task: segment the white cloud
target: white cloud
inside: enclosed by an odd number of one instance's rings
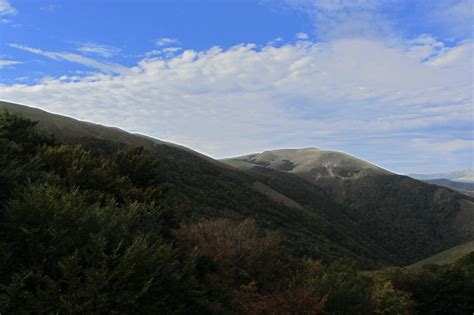
[[[150,58],[161,55],[164,52],[160,49],[156,49],[158,50],[153,50],[145,52],[144,56],[148,58]]]
[[[163,48],[163,52],[168,53],[175,53],[181,50],[181,48],[179,47],[168,47],[164,49]]]
[[[39,55],[55,60],[60,61],[62,60],[80,64],[103,71],[111,73],[115,73],[122,74],[129,73],[133,70],[118,64],[112,63],[106,63],[95,60],[78,54],[67,52],[60,52],[46,51],[36,48],[14,43],[12,43],[8,46],[30,52],[31,53]]]
[[[272,40],[267,43],[268,46],[276,46],[274,45],[281,44],[284,40],[284,38],[282,37],[278,37]]]
[[[13,15],[17,13],[17,10],[11,5],[9,1],[5,0],[0,0],[0,16],[2,16]]]
[[[471,48],[471,42],[460,43],[457,47],[446,47],[435,40],[422,38],[397,45],[388,45],[376,40],[360,39],[346,39],[323,43],[299,42],[276,47],[271,45],[258,49],[253,45],[240,45],[224,50],[216,46],[202,52],[187,50],[169,59],[144,59],[122,76],[102,74],[71,80],[67,78],[48,78],[36,85],[22,85],[0,86],[0,93],[4,99],[40,107],[44,109],[84,119],[121,127],[186,145],[216,157],[230,156],[271,148],[313,146],[347,151],[394,170],[401,167],[395,160],[409,160],[414,165],[423,161],[420,167],[439,162],[442,156],[435,157],[422,148],[414,148],[412,139],[424,139],[427,143],[452,142],[469,138],[472,125],[472,72],[470,54],[455,52]],[[425,59],[413,56],[413,47],[424,45],[434,47]],[[49,58],[63,58],[54,53]]]
[[[147,58],[171,58],[175,56],[178,52],[182,50],[182,48],[178,47],[166,47],[162,49],[157,49],[146,52],[144,55]]]
[[[11,60],[4,60],[0,59],[0,69],[2,69],[16,64],[20,64],[22,62]]]
[[[301,32],[296,34],[296,38],[300,40],[305,40],[309,39],[309,35],[305,33]]]
[[[169,46],[178,44],[180,42],[176,39],[174,38],[170,38],[162,37],[164,38],[160,38],[155,41],[155,45],[159,47]]]
[[[81,46],[77,48],[78,51],[86,54],[90,54],[97,55],[102,57],[109,58],[115,55],[119,52],[119,49],[109,46],[95,43],[91,42],[88,42],[81,45]]]

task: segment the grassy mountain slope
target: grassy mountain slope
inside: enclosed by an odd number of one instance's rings
[[[315,148],[305,148],[303,149],[287,149],[267,151],[260,153],[247,155],[230,159],[226,159],[221,161],[242,169],[250,169],[254,166],[259,166],[269,168],[278,171],[295,174],[311,183],[322,187],[331,194],[333,198],[341,201],[344,197],[343,180],[348,179],[354,179],[369,175],[386,174],[391,173],[374,165],[367,162],[344,153],[332,151],[322,150]]]
[[[443,265],[450,264],[455,262],[461,258],[474,251],[474,240],[461,245],[456,246],[447,250],[441,252],[432,256],[415,263],[409,266],[409,268],[419,268],[425,265],[432,264],[439,265]]]
[[[349,178],[356,178],[372,174],[389,174],[389,172],[367,162],[349,155],[341,152],[322,150],[315,148],[305,148],[301,149],[286,149],[267,151],[257,154],[252,154],[231,159],[236,160],[266,167],[280,171],[284,171],[296,174],[315,182],[324,177]]]

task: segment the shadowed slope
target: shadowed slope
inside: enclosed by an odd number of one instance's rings
[[[251,173],[270,174],[274,171],[273,177],[280,177],[284,174],[298,176],[313,186],[320,188],[333,201],[340,205],[336,215],[326,207],[322,207],[324,215],[333,216],[331,220],[346,220],[355,224],[359,230],[401,261],[408,262],[425,257],[474,238],[474,226],[472,222],[474,215],[474,205],[471,199],[449,189],[427,184],[405,176],[399,176],[362,160],[343,153],[310,148],[267,151],[224,160],[223,162]],[[282,189],[289,190],[282,185]]]

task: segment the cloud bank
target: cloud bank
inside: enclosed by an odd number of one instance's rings
[[[251,44],[238,45],[225,50],[215,47],[202,51],[187,50],[168,58],[144,58],[134,67],[112,72],[120,75],[101,73],[81,78],[72,77],[50,78],[34,85],[22,85],[0,86],[1,99],[37,106],[47,110],[87,120],[109,124],[182,144],[215,157],[223,157],[258,151],[265,148],[314,146],[350,152],[395,171],[408,172],[419,170],[424,165],[442,163],[448,168],[471,154],[472,134],[467,133],[472,123],[472,66],[473,43],[466,41],[450,47],[427,35],[408,41],[388,44],[377,40],[359,38],[341,39],[324,42],[301,41],[276,47],[270,44],[262,48]],[[17,45],[21,49],[26,49],[51,58],[70,59],[75,62],[90,62],[66,53],[47,52]]]

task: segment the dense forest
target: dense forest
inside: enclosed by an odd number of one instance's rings
[[[181,151],[163,146],[154,151],[95,139],[84,138],[72,143],[57,139],[54,135],[35,131],[36,122],[5,112],[0,118],[0,314],[135,314],[435,314],[471,314],[474,310],[474,252],[452,264],[441,266],[430,265],[416,269],[386,266],[386,262],[379,259],[386,251],[357,236],[336,225],[324,224],[332,214],[323,212],[300,217],[277,203],[267,208],[268,200],[248,189],[246,175],[221,171]],[[313,248],[306,243],[297,246],[298,236],[308,237],[311,224],[327,231],[313,240]],[[333,205],[318,188],[307,187],[329,205]],[[261,180],[278,185],[280,178],[262,174]],[[171,157],[184,154],[188,163],[179,163]],[[356,227],[348,213],[340,219]],[[339,237],[344,246],[332,247]],[[370,237],[380,236],[382,232],[376,230]],[[333,235],[334,239],[326,239],[322,235]],[[367,181],[364,185],[382,185]],[[206,181],[207,176],[213,176],[214,181]],[[379,252],[370,255],[365,252],[372,250]],[[298,218],[311,219],[307,223]],[[307,203],[316,202],[308,197]]]

